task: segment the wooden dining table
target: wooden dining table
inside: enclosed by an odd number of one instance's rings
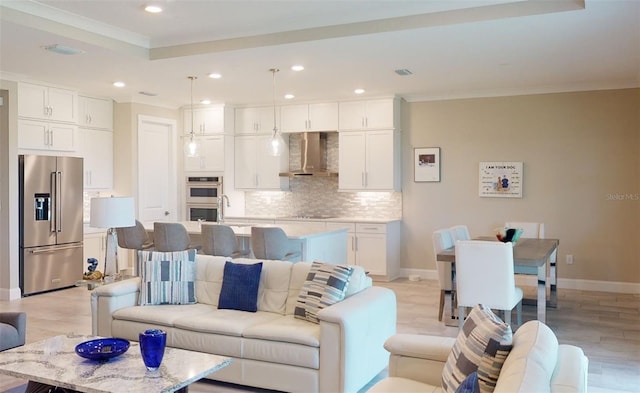
[[[550,261],[550,257],[557,249],[559,245],[559,239],[546,239],[520,238],[514,245],[513,249],[514,255],[514,273],[518,274],[531,275],[537,276],[537,298],[531,302],[527,299],[523,299],[523,303],[527,304],[532,303],[537,306],[537,319],[542,322],[546,322],[546,307],[557,307],[557,270],[556,261]],[[452,281],[455,286],[455,246],[444,250],[437,254],[437,261],[452,262]],[[547,264],[549,264],[550,269],[550,283],[549,298],[547,298],[547,277],[546,273],[547,269]],[[494,237],[480,237],[473,240],[492,240],[497,241]],[[452,306],[452,316],[454,311]]]

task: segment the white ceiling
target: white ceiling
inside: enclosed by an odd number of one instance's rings
[[[0,5],[0,70],[2,79],[39,81],[70,87],[89,94],[110,97],[119,102],[136,102],[172,107],[190,104],[188,75],[199,76],[193,88],[196,102],[203,98],[235,105],[271,104],[272,100],[272,78],[269,68],[281,68],[277,76],[278,104],[314,101],[355,99],[354,88],[366,88],[365,97],[397,95],[409,100],[419,100],[640,87],[640,0],[411,0],[298,0],[294,1],[246,0],[227,1],[215,0],[65,0],[27,1],[1,0]],[[60,55],[42,50],[43,45],[59,44],[86,51],[78,56]],[[164,12],[153,16],[141,10],[148,2],[162,5]],[[292,64],[304,64],[305,71],[296,73],[289,69]],[[414,75],[398,76],[395,69],[410,69]],[[128,84],[120,90],[111,85],[118,79]],[[284,102],[283,93],[295,93],[296,99]],[[206,77],[213,71],[224,75],[217,80]],[[138,94],[142,91],[158,94],[154,97]]]

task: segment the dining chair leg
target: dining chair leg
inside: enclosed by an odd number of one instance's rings
[[[442,321],[444,307],[445,295],[445,290],[441,290],[440,294],[439,309],[438,320],[441,321]]]
[[[459,314],[458,318],[458,323],[459,329],[462,329],[466,315],[466,307],[462,306],[459,306],[458,309],[458,314]]]

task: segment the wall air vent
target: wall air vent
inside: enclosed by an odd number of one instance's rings
[[[397,69],[396,68],[395,73],[401,76],[405,76],[412,75],[412,72],[410,70],[406,69]]]

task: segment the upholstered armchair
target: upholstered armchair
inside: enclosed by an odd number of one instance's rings
[[[0,351],[24,345],[25,344],[26,328],[26,313],[22,312],[0,312]]]

